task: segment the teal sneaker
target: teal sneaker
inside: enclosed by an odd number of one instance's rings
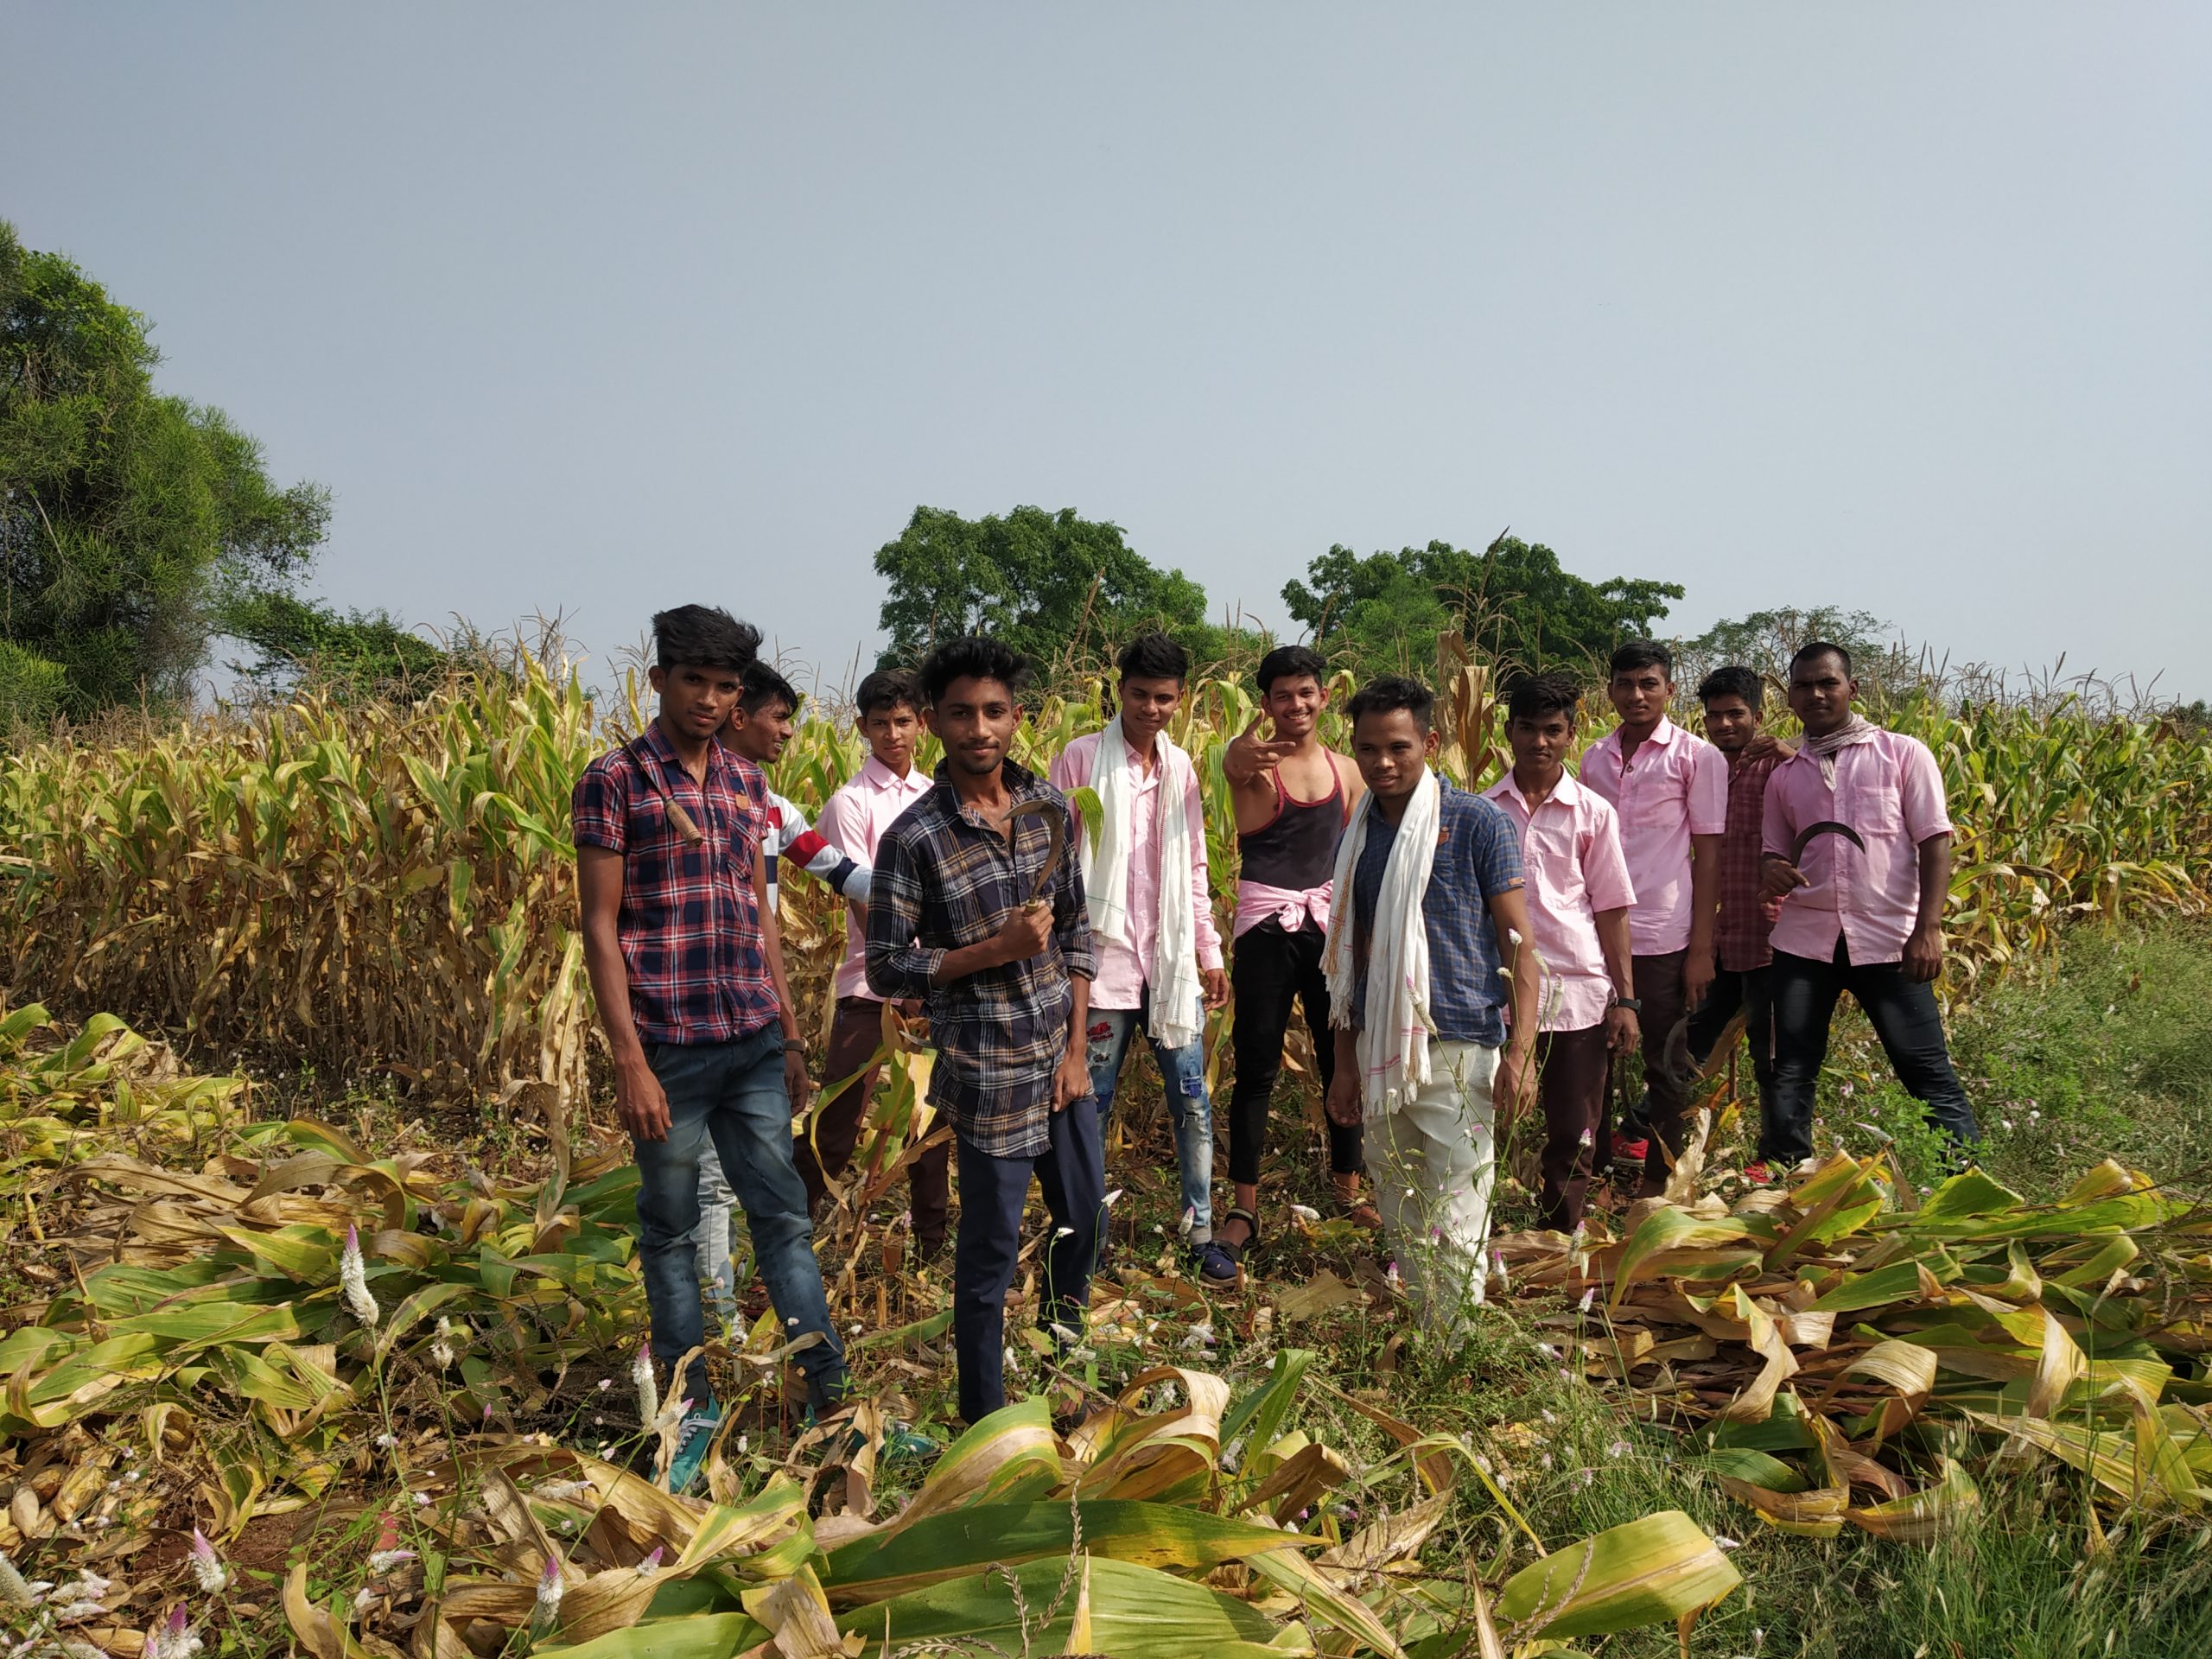
[[[685,1495],[697,1481],[722,1420],[720,1406],[711,1405],[694,1409],[681,1421],[677,1432],[677,1448],[669,1470],[667,1490],[674,1495]]]

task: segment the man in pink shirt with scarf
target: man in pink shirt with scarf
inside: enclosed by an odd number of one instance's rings
[[[1812,1109],[1835,1001],[1847,989],[1866,1013],[1900,1081],[1961,1148],[1980,1138],[1974,1116],[1948,1057],[1933,982],[1940,974],[1944,945],[1941,918],[1949,884],[1951,828],[1940,768],[1919,741],[1876,727],[1853,710],[1858,689],[1847,649],[1816,641],[1802,647],[1790,664],[1789,703],[1805,728],[1801,749],[1771,772],[1764,804],[1763,893],[1783,902],[1771,936],[1776,1059],[1772,1109],[1763,1122],[1759,1158],[1785,1169],[1812,1155]]]
[[[1205,1014],[1228,1000],[1221,943],[1211,908],[1201,797],[1192,761],[1163,729],[1181,702],[1188,676],[1188,654],[1164,634],[1152,633],[1134,639],[1119,655],[1119,712],[1102,732],[1077,737],[1052,762],[1048,780],[1065,795],[1089,787],[1100,798],[1099,822],[1087,834],[1084,862],[1090,924],[1097,957],[1088,1014],[1089,1068],[1103,1131],[1130,1039],[1141,1028],[1157,1062],[1173,1122],[1182,1191],[1185,1236],[1210,1278],[1236,1271],[1212,1243],[1211,1198],[1213,1138],[1202,1039]]]

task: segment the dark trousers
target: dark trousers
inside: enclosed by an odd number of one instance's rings
[[[1606,1105],[1611,1065],[1604,1023],[1580,1030],[1539,1033],[1535,1052],[1546,1134],[1541,1161],[1540,1225],[1571,1232],[1584,1218],[1588,1188],[1595,1171],[1605,1167],[1611,1157]]]
[[[1283,1046],[1294,1004],[1301,1003],[1313,1044],[1324,1097],[1333,1074],[1334,1046],[1326,983],[1321,963],[1325,931],[1310,919],[1294,933],[1269,918],[1236,938],[1231,974],[1235,1001],[1232,1030],[1235,1076],[1230,1106],[1230,1176],[1232,1183],[1257,1184],[1271,1098],[1282,1065]],[[1340,1175],[1357,1173],[1363,1167],[1362,1129],[1356,1124],[1347,1128],[1330,1122],[1327,1130],[1331,1170]]]
[[[809,1134],[802,1134],[795,1149],[795,1162],[806,1190],[810,1217],[817,1220],[827,1195],[827,1180],[841,1177],[849,1166],[880,1068],[868,1064],[881,1046],[882,1002],[854,995],[837,1001],[823,1079],[825,1085],[851,1077],[865,1065],[867,1073],[819,1108]],[[909,1166],[912,1224],[917,1244],[926,1255],[944,1243],[947,1227],[950,1147],[942,1143]]]
[[[1811,1126],[1817,1079],[1826,1057],[1832,1013],[1840,995],[1847,990],[1864,1009],[1901,1084],[1926,1107],[1929,1116],[1958,1144],[1978,1141],[1979,1128],[1948,1057],[1933,984],[1910,980],[1897,962],[1859,965],[1850,963],[1846,942],[1840,937],[1833,957],[1826,962],[1777,950],[1770,972],[1776,1051],[1773,1109],[1764,1122],[1759,1153],[1763,1159],[1791,1166],[1812,1154]]]
[[[1745,1017],[1745,1036],[1756,1087],[1762,1127],[1772,1111],[1775,1056],[1770,968],[1761,967],[1745,970],[1718,970],[1705,1002],[1692,1014],[1687,1036],[1691,1057],[1701,1067],[1707,1064],[1728,1023],[1740,1008]]]
[[[1647,1185],[1664,1182],[1682,1142],[1689,1093],[1667,1074],[1666,1053],[1670,1036],[1687,1012],[1682,969],[1688,955],[1687,949],[1665,953],[1632,957],[1633,988],[1641,1006],[1638,1014],[1646,1095],[1640,1114],[1635,1108],[1623,1116],[1622,1138],[1648,1140],[1643,1176]]]
[[[955,1251],[953,1298],[959,1411],[969,1426],[1004,1404],[1004,1306],[1020,1249],[1022,1215],[1033,1172],[1039,1183],[1054,1234],[1046,1246],[1039,1320],[1079,1332],[1084,1328],[1090,1285],[1104,1219],[1104,1182],[1099,1114],[1087,1099],[1049,1116],[1050,1147],[1035,1158],[996,1156],[977,1147],[964,1135],[957,1136],[962,1205]]]

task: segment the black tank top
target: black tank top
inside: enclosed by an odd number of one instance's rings
[[[1298,893],[1319,887],[1331,880],[1344,820],[1343,779],[1332,760],[1332,787],[1330,796],[1318,802],[1303,802],[1288,796],[1278,772],[1274,779],[1277,814],[1259,830],[1239,836],[1241,879]]]

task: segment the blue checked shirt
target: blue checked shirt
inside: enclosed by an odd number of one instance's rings
[[[936,785],[893,821],[879,842],[868,913],[865,969],[869,988],[880,998],[923,998],[939,1056],[931,1071],[929,1098],[977,1148],[997,1157],[1034,1157],[1047,1150],[1053,1075],[1066,1051],[1072,999],[1071,976],[1094,977],[1095,962],[1071,813],[1065,857],[1045,896],[1054,912],[1053,939],[1039,955],[937,986],[930,982],[949,950],[991,938],[1027,898],[1049,854],[1050,831],[1034,815],[1014,821],[1012,842],[964,807],[940,766]],[[1068,815],[1065,797],[1034,774],[1008,761],[1003,764],[1004,784],[1014,802],[1046,800]]]
[[[1506,815],[1489,801],[1459,788],[1440,775],[1440,840],[1422,907],[1429,950],[1430,1014],[1439,1040],[1502,1046],[1506,1038],[1502,1010],[1509,1000],[1486,901],[1498,893],[1523,887],[1517,833]],[[1366,837],[1353,877],[1355,945],[1358,972],[1353,1010],[1355,1025],[1364,1018],[1368,944],[1385,868],[1397,831],[1370,796]]]

